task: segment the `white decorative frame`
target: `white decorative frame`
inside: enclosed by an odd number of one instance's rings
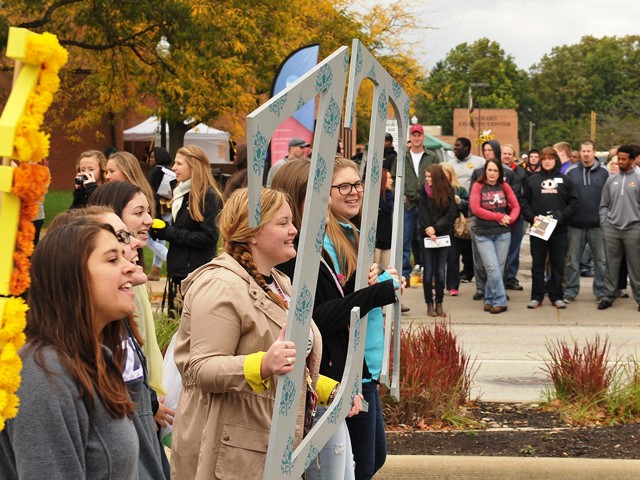
[[[250,224],[255,227],[260,221],[260,191],[269,140],[280,123],[314,97],[320,96],[310,169],[313,178],[308,182],[295,273],[295,277],[285,338],[300,346],[307,344],[324,235],[330,188],[343,105],[347,71],[350,63],[348,47],[340,48],[296,81],[249,115],[247,119],[247,141],[249,165],[249,196]],[[360,318],[359,307],[351,311],[351,326],[346,366],[337,395],[328,410],[294,451],[294,442],[299,401],[304,387],[305,348],[297,349],[294,371],[279,378],[264,474],[264,478],[269,480],[299,478],[350,411],[353,397],[360,391],[367,317]],[[397,115],[399,104],[404,101],[403,117],[399,119],[400,136],[405,135],[409,109],[408,97],[401,88],[358,41],[354,39],[350,75],[357,80],[358,88],[363,78],[370,78],[375,83],[373,116],[369,142],[376,147],[368,153],[367,161],[372,167],[367,169],[367,191],[365,195],[363,233],[360,243],[356,283],[359,289],[366,285],[368,270],[373,258],[383,144],[387,105],[390,99]],[[392,240],[395,244],[402,231],[402,177],[405,146],[399,157],[395,215],[396,219]],[[354,88],[349,84],[351,111],[346,125],[350,127],[355,107]],[[391,330],[388,325],[385,340],[387,372]],[[399,365],[399,348],[395,348],[394,365]],[[399,308],[395,308],[397,323],[395,330],[399,332]],[[367,75],[361,75],[362,65],[369,67]],[[398,261],[399,255],[394,247],[391,254]],[[386,316],[391,319],[391,309]]]
[[[388,104],[391,103],[398,123],[398,136],[399,152],[397,158],[396,176],[394,184],[395,190],[391,255],[392,263],[401,274],[402,264],[402,243],[404,211],[403,203],[404,181],[404,164],[406,156],[406,142],[409,117],[410,99],[401,87],[358,40],[354,39],[352,43],[352,58],[346,104],[350,106],[345,116],[345,128],[352,128],[354,119],[357,94],[363,80],[367,78],[373,82],[374,88],[366,163],[365,188],[356,280],[356,288],[363,288],[367,285],[368,267],[372,264],[374,255],[382,164],[384,159],[384,141]],[[393,305],[387,305],[385,319],[385,337],[383,361],[380,382],[390,388],[391,396],[399,400],[400,330],[400,299]],[[394,353],[392,375],[392,381],[389,383],[389,360],[391,339],[393,331],[397,332],[394,338]],[[366,322],[361,334],[366,336]]]

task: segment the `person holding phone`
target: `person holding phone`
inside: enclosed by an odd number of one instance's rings
[[[86,206],[89,198],[95,189],[103,183],[106,170],[106,159],[103,153],[97,150],[90,150],[81,153],[76,162],[76,176],[74,180],[73,200],[70,208],[82,208]]]

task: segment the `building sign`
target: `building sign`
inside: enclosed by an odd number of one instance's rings
[[[518,155],[519,153],[518,128],[518,119],[517,112],[513,109],[481,109],[476,106],[472,113],[473,121],[471,122],[469,116],[469,110],[461,108],[454,110],[453,125],[453,132],[455,137],[466,137],[470,139],[472,143],[472,153],[480,155],[481,136],[486,137],[491,137],[503,144],[513,144]]]

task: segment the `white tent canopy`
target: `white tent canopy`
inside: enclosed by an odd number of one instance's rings
[[[229,163],[229,133],[215,129],[204,124],[200,123],[185,133],[184,140],[184,145],[198,145],[205,151],[209,159],[210,163]],[[155,134],[156,140],[156,145],[160,145],[160,120],[155,116],[151,116],[139,124],[123,131],[124,141],[129,141],[133,142],[140,141],[150,142]],[[168,135],[168,125],[167,127],[167,137]]]

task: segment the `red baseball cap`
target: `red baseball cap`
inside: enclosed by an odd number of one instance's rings
[[[424,129],[422,125],[420,124],[415,124],[410,127],[410,134],[414,132],[419,132],[422,134],[424,134]]]

